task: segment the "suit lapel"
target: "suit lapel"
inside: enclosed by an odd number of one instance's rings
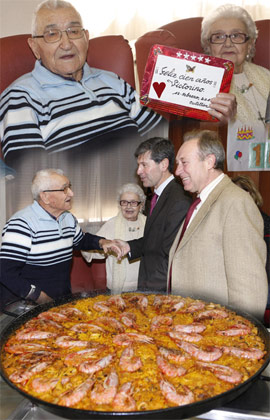
[[[179,245],[178,249],[180,249],[189,241],[193,234],[204,219],[207,215],[211,208],[218,198],[223,191],[231,181],[227,175],[225,175],[218,185],[214,189],[209,195],[206,200],[202,205],[200,209],[188,227]],[[180,237],[180,233],[179,232],[178,238]]]
[[[148,216],[147,219],[145,227],[144,234],[146,234],[151,228],[157,217],[159,217],[163,207],[166,202],[173,182],[175,182],[175,180],[172,180],[165,188],[160,196],[152,213],[151,216]]]

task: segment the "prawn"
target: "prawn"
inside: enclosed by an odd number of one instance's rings
[[[65,365],[70,366],[77,366],[87,359],[89,359],[93,358],[93,354],[94,354],[106,348],[106,346],[101,344],[96,344],[96,346],[92,348],[78,351],[67,354],[67,355],[64,360]]]
[[[151,328],[150,326],[151,331],[153,331],[160,328],[162,326],[171,326],[173,322],[172,317],[160,315],[153,318],[151,324]]]
[[[102,358],[91,362],[87,361],[79,365],[79,371],[84,373],[91,374],[103,369],[109,365],[112,361],[114,359],[114,355],[110,354]]]
[[[71,308],[64,308],[59,311],[59,313],[65,316],[70,317],[74,316],[80,319],[80,318],[85,319],[85,317],[86,317],[84,313],[78,309],[74,307],[69,307]]]
[[[128,299],[129,302],[134,303],[136,304],[142,313],[146,313],[145,312],[148,306],[148,298],[146,296],[140,295],[136,295],[129,298]]]
[[[88,391],[92,389],[94,382],[92,378],[88,378],[87,380],[74,389],[63,394],[60,398],[58,402],[59,405],[70,407],[75,405],[79,402],[87,395]]]
[[[132,395],[133,393],[133,386],[131,382],[126,382],[126,383],[122,385],[120,389],[117,393],[113,401],[112,406],[115,411],[135,411],[136,409],[136,404],[134,399]]]
[[[135,356],[134,353],[134,349],[130,346],[123,350],[123,351],[119,361],[119,365],[121,369],[121,370],[129,372],[134,372],[138,370],[142,367],[142,362],[140,358]]]
[[[95,332],[103,332],[105,331],[102,327],[92,324],[89,322],[85,323],[79,323],[75,324],[70,328],[72,331],[79,332],[86,332],[90,330],[90,331]]]
[[[244,324],[240,324],[240,323],[232,326],[229,329],[221,331],[217,331],[218,336],[219,335],[226,336],[231,336],[229,337],[236,336],[240,336],[248,334],[251,332],[251,328]]]
[[[163,379],[160,382],[160,388],[162,393],[167,401],[175,405],[179,406],[192,403],[194,402],[194,395],[192,391],[186,386],[183,386],[184,392],[185,393],[178,393],[172,384],[171,384],[167,381]]]
[[[202,336],[200,334],[196,333],[178,332],[176,331],[172,331],[167,334],[175,341],[182,340],[189,342],[197,342],[201,340],[202,338]]]
[[[35,329],[36,327],[40,327],[41,329],[44,327],[52,326],[52,327],[60,330],[61,328],[61,331],[64,327],[58,323],[52,320],[46,319],[46,320],[41,318],[39,319],[35,318],[35,319],[29,321],[24,325],[27,327]]]
[[[124,300],[121,296],[117,295],[114,295],[109,298],[107,302],[108,302],[109,305],[116,305],[117,308],[122,311],[126,308],[126,304]]]
[[[189,324],[178,324],[173,327],[173,331],[179,332],[192,333],[199,333],[203,332],[206,328],[207,327],[203,324],[196,322]]]
[[[34,343],[27,343],[10,345],[7,343],[5,347],[5,351],[9,353],[16,354],[20,354],[29,353],[46,349],[47,347],[43,346],[45,345]]]
[[[235,347],[223,346],[222,349],[223,350],[225,354],[230,354],[239,358],[244,358],[254,360],[259,360],[265,356],[266,352],[256,348],[248,348],[244,349],[244,348]]]
[[[26,370],[20,370],[16,371],[9,376],[11,377],[9,377],[12,382],[19,383],[25,382],[30,379],[33,375],[42,371],[48,366],[48,362],[39,362],[30,368]]]
[[[218,348],[213,346],[208,348],[207,350],[203,350],[197,346],[193,344],[183,341],[177,342],[177,344],[181,349],[182,349],[197,359],[203,361],[214,361],[220,358],[223,354],[222,350]]]
[[[205,305],[205,303],[201,301],[196,301],[192,303],[182,312],[189,313],[194,313],[203,309],[204,309]]]
[[[104,313],[111,312],[111,310],[108,306],[107,302],[105,301],[99,301],[101,302],[96,302],[93,304],[93,308],[98,312],[102,312]]]
[[[122,333],[124,334],[119,334],[114,337],[113,340],[114,344],[125,346],[129,346],[132,342],[140,342],[149,344],[154,342],[154,340],[153,338],[146,335],[134,333]]]
[[[164,305],[173,305],[179,303],[179,300],[180,299],[173,296],[165,295],[159,295],[154,298],[153,306],[158,310]],[[180,301],[182,302],[183,300],[182,298]]]
[[[103,316],[105,317],[101,317],[96,320],[96,323],[100,323],[103,325],[109,326],[115,329],[120,332],[124,332],[125,330],[122,324],[116,319],[112,317],[107,317]]]
[[[121,322],[127,327],[129,328],[133,328],[137,330],[139,329],[137,325],[136,324],[136,315],[130,312],[124,312],[124,313],[120,315]]]
[[[164,356],[167,360],[171,360],[179,363],[183,362],[189,358],[191,357],[189,355],[185,355],[179,350],[166,348],[164,347],[159,347],[159,351],[163,357]]]
[[[35,330],[28,328],[30,329],[25,329],[16,334],[16,339],[19,340],[41,340],[54,337],[56,336],[56,333],[52,333],[47,331],[43,331]]]
[[[226,310],[218,309],[209,309],[211,310],[207,310],[200,313],[196,316],[195,321],[210,319],[224,319],[228,317],[228,312],[224,311]]]
[[[169,377],[180,377],[184,375],[186,373],[186,369],[185,368],[181,366],[177,366],[170,363],[166,361],[163,357],[158,355],[156,359],[157,360],[157,364],[162,373]]]
[[[241,382],[242,376],[243,376],[241,373],[234,369],[228,366],[221,365],[213,363],[209,363],[197,362],[197,365],[203,368],[204,369],[209,370],[214,373],[215,376],[224,381],[235,384]]]
[[[77,340],[69,336],[60,336],[55,340],[55,344],[59,347],[63,348],[78,347],[82,347],[89,346],[91,342],[82,340]]]
[[[42,351],[30,352],[19,355],[19,361],[22,363],[35,363],[41,361],[52,361],[56,359],[57,358],[57,354],[50,351],[40,350]]]
[[[38,315],[37,318],[51,320],[58,322],[64,322],[69,320],[66,316],[60,313],[51,311],[45,311],[47,312],[43,312]]]
[[[48,392],[56,387],[58,380],[57,378],[48,379],[38,378],[33,379],[31,386],[35,391],[35,392],[39,393]]]
[[[112,371],[105,379],[103,383],[103,385],[99,384],[96,385],[94,389],[92,389],[91,394],[91,399],[97,404],[110,404],[116,396],[118,383],[118,376],[116,372]]]

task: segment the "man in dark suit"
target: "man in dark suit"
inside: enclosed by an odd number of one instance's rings
[[[183,187],[177,182],[173,175],[174,163],[175,156],[174,147],[170,140],[158,137],[154,137],[143,142],[139,145],[135,152],[138,164],[137,174],[139,175],[144,187],[154,187],[154,196],[158,196],[155,206],[148,215],[145,227],[144,234],[142,238],[126,242],[120,240],[118,245],[121,245],[128,254],[131,261],[136,259],[141,258],[138,281],[138,290],[150,290],[166,292],[167,286],[168,254],[171,246],[190,205],[191,200],[189,196],[185,194]]]

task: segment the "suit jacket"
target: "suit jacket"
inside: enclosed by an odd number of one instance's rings
[[[267,279],[265,267],[266,257],[266,247],[263,237],[263,220],[257,206],[249,194],[234,184],[226,174],[221,181],[209,195],[189,225],[177,249],[176,249],[181,231],[181,227],[170,250],[169,261],[169,268],[172,263],[172,293],[200,298],[230,306],[250,313],[257,317],[262,319],[265,310],[267,297]]]
[[[169,251],[174,239],[191,203],[191,199],[184,191],[183,187],[174,179],[167,185],[160,196],[154,209],[151,215],[147,217],[143,238],[137,240],[129,241],[131,252],[131,260],[141,257],[138,280],[138,286],[139,290],[143,290],[166,291],[167,276]]]

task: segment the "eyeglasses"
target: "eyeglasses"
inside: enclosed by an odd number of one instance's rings
[[[234,44],[243,44],[247,42],[250,38],[249,36],[243,33],[236,32],[229,35],[221,33],[216,33],[211,35],[209,39],[210,43],[215,44],[222,44],[226,42],[227,38],[230,38],[230,41]]]
[[[129,201],[125,200],[121,200],[120,202],[120,206],[124,207],[130,205],[132,207],[136,207],[140,205],[142,203],[139,201],[134,201],[136,200]]]
[[[46,43],[54,43],[60,41],[62,37],[62,33],[65,32],[67,35],[69,39],[73,40],[82,38],[84,31],[86,30],[80,27],[77,27],[73,26],[75,27],[70,27],[65,30],[62,31],[58,29],[50,29],[49,31],[45,31],[43,35],[36,35],[31,38],[43,38]]]
[[[67,194],[69,189],[71,190],[72,188],[72,184],[70,183],[69,185],[64,187],[65,188],[59,189],[53,189],[47,190],[43,190],[43,192],[64,192],[64,194]]]

